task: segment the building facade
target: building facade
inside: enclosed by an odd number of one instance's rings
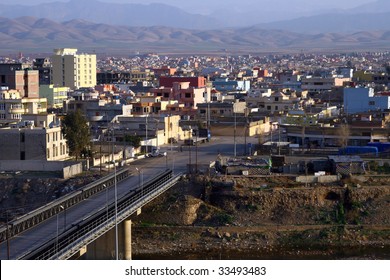
[[[55,86],[62,87],[66,86],[72,89],[75,89],[85,87],[96,87],[96,54],[78,54],[76,49],[62,48],[64,49],[55,49],[54,54],[51,58],[52,64],[52,81]]]

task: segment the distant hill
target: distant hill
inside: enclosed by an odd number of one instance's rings
[[[290,31],[308,33],[335,32],[355,32],[360,31],[383,30],[390,28],[390,12],[362,13],[362,9],[358,9],[361,13],[357,14],[345,13],[331,13],[299,18],[290,20],[268,23],[259,25],[263,28],[281,29]]]
[[[230,52],[296,51],[305,50],[349,51],[356,50],[376,50],[387,49],[390,42],[390,31],[355,32],[346,34],[338,33],[319,33],[314,35],[278,30],[265,29],[258,26],[237,29],[229,28],[210,30],[199,30],[175,28],[159,26],[143,27],[132,27],[94,23],[83,20],[72,20],[61,23],[48,19],[29,17],[23,17],[15,19],[0,18],[0,52],[30,51],[35,52],[51,52],[53,48],[64,47],[73,47],[85,50],[95,50],[100,52],[125,54],[137,50],[145,52],[152,51],[167,53],[174,53],[211,52],[226,49]]]
[[[97,23],[101,23],[132,26],[149,26],[162,25],[176,27],[202,29],[218,27],[222,26],[215,18],[202,15],[193,14],[172,6],[156,3],[147,5],[139,4],[126,4],[112,3],[102,2],[95,0],[71,0],[68,2],[60,2],[44,3],[32,6],[14,5],[8,5],[0,4],[0,16],[11,18],[16,18],[26,16],[30,16],[40,18],[46,18],[54,20],[58,22],[67,21],[75,19],[82,19]]]

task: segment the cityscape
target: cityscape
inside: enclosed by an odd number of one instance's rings
[[[341,1],[338,13],[335,0],[314,8],[307,1],[295,1],[308,6],[306,10],[292,8],[296,14],[292,17],[284,10],[272,19],[263,14],[263,21],[229,1],[224,18],[213,3],[207,8],[177,1],[162,4],[134,1],[107,3],[92,0],[60,2],[38,1],[28,2],[29,10],[11,0],[0,6],[0,69],[0,260],[344,260],[385,260],[390,258],[390,53],[387,29],[377,27],[386,23],[377,11],[378,4],[383,6],[383,16],[390,11],[387,1]],[[354,26],[340,23],[338,17],[377,17],[378,26],[372,23],[364,30],[357,19]],[[332,30],[314,26],[310,20],[324,19],[326,14],[339,30]],[[100,8],[118,10],[116,18],[108,14],[105,21],[99,22]],[[223,20],[232,12],[249,15],[243,22]],[[127,25],[119,8],[138,12]],[[49,10],[55,4],[62,8],[57,20]],[[95,9],[96,16],[88,19],[87,6]],[[265,3],[247,0],[243,2],[259,7]],[[274,12],[279,8],[271,4],[265,11]],[[177,14],[176,21],[168,21],[171,12]],[[159,10],[167,17],[152,17]],[[144,13],[149,13],[150,24],[146,23]],[[309,24],[306,31],[300,30],[302,24]]]

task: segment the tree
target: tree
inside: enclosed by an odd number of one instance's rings
[[[71,113],[66,115],[62,122],[62,133],[63,133],[68,145],[70,154],[71,155],[76,157],[76,161],[77,159],[84,154],[88,154],[87,151],[90,150],[90,138],[89,127],[87,123],[87,119],[83,116],[79,110],[75,111],[77,112]]]
[[[348,124],[341,124],[339,128],[337,130],[337,135],[339,136],[338,140],[338,144],[342,147],[344,147],[348,146],[348,142],[350,135],[350,129]]]
[[[140,147],[141,143],[141,137],[136,135],[132,136],[134,135],[125,135],[124,139],[126,143],[127,143],[135,148],[136,148]]]

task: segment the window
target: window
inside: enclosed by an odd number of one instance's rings
[[[267,110],[271,111],[269,110],[271,110],[271,106],[267,106]]]
[[[369,106],[375,106],[375,101],[369,101]]]
[[[275,102],[278,102],[279,101],[279,97],[275,97]]]
[[[186,93],[185,96],[187,98],[191,98],[191,93]]]

